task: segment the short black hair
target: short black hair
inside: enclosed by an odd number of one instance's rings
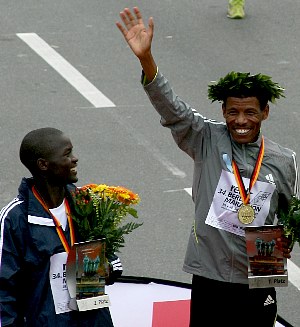
[[[51,154],[59,136],[63,135],[63,132],[55,128],[49,127],[45,127],[30,131],[23,139],[20,146],[19,155],[21,161],[26,168],[33,174],[37,171],[37,160],[40,158],[48,159]]]
[[[255,97],[257,98],[259,102],[260,108],[262,110],[265,108],[268,103],[268,97],[266,97],[263,93],[256,90],[248,91],[250,90],[245,90],[243,91],[236,91],[228,92],[227,96],[222,100],[226,107],[226,105],[228,97],[244,98],[251,97]]]

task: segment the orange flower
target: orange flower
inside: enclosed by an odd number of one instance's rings
[[[90,189],[91,187],[91,189],[98,186],[96,185],[98,184],[87,184],[81,187],[80,188],[80,189],[85,190]]]
[[[140,196],[129,189],[122,186],[109,186],[105,184],[97,184],[91,183],[79,188],[72,193],[76,213],[73,218],[78,227],[79,232],[83,241],[91,240],[105,237],[106,247],[107,254],[112,254],[119,251],[120,248],[124,246],[124,234],[129,234],[143,223],[130,222],[122,223],[128,215],[138,219],[137,210],[133,206],[138,204],[140,200]]]

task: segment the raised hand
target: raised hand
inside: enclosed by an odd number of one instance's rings
[[[138,7],[134,7],[132,13],[129,8],[125,8],[120,14],[123,24],[119,22],[115,22],[117,26],[123,35],[125,39],[136,56],[141,60],[151,52],[151,46],[153,35],[154,24],[153,23],[153,17],[149,18],[148,28],[147,30],[145,26],[140,12]]]

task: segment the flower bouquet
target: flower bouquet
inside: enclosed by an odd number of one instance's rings
[[[119,186],[108,186],[104,184],[88,184],[75,190],[71,194],[74,202],[75,212],[73,219],[78,228],[79,233],[82,241],[96,240],[105,237],[106,256],[108,257],[116,252],[120,252],[120,248],[125,246],[124,235],[130,233],[135,229],[142,225],[142,223],[132,222],[123,223],[126,217],[130,215],[135,218],[138,218],[137,210],[133,206],[138,204],[140,200],[139,196],[127,188]]]
[[[299,199],[295,196],[293,196],[289,202],[287,210],[283,210],[278,214],[279,221],[283,226],[284,235],[291,241],[290,247],[292,248],[297,241],[300,246],[300,199]]]

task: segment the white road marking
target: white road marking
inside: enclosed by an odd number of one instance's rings
[[[17,33],[17,36],[21,39],[40,56],[63,77],[95,107],[115,107],[115,104],[106,97],[79,72],[41,38],[35,33]],[[174,175],[182,178],[187,175],[179,169],[168,160],[157,150],[153,147],[150,147],[148,142],[142,138],[139,138],[139,142],[151,149],[153,156]]]
[[[292,262],[293,261],[289,259],[287,260],[288,276],[289,282],[291,282],[299,291],[300,289],[300,269],[297,265]],[[192,193],[192,188],[184,188],[184,189],[191,197]]]
[[[96,108],[107,107],[115,107],[115,104],[102,93],[91,83],[77,70],[67,61],[50,46],[41,38],[35,33],[17,33],[17,36],[21,39],[32,49],[39,55],[65,79],[84,97]]]
[[[192,188],[184,188],[185,191],[191,196],[192,196]]]
[[[300,289],[300,268],[289,259],[287,260],[288,276],[289,282],[291,282],[299,291]]]

